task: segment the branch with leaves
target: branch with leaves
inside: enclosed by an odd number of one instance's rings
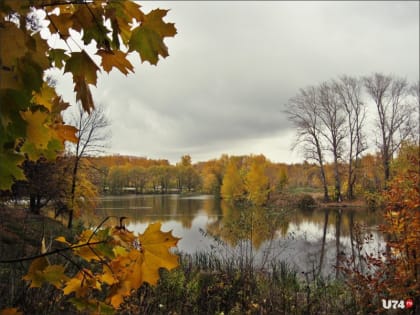
[[[168,50],[163,40],[176,34],[174,24],[162,21],[168,10],[155,9],[146,14],[141,10],[139,5],[130,0],[114,1],[25,1],[0,1],[0,158],[2,162],[0,166],[0,189],[6,190],[10,188],[14,180],[25,179],[24,173],[20,167],[26,156],[35,161],[42,156],[52,159],[63,150],[65,141],[77,142],[76,127],[64,124],[61,113],[69,106],[49,83],[46,72],[54,68],[72,75],[76,100],[81,102],[84,110],[90,113],[95,106],[90,88],[97,85],[97,72],[103,70],[109,73],[114,67],[126,75],[135,69],[127,57],[132,54],[139,56],[140,60],[155,65],[161,57],[168,57]],[[99,66],[94,60],[95,54],[101,61]],[[91,43],[96,43],[92,49]]]
[[[13,263],[33,260],[27,274],[22,278],[30,283],[30,288],[39,288],[44,284],[51,285],[62,292],[79,311],[87,311],[93,314],[111,314],[124,303],[124,299],[146,282],[152,285],[156,285],[159,279],[159,269],[164,268],[170,270],[178,266],[178,257],[169,251],[171,247],[175,247],[179,239],[173,236],[171,232],[162,232],[160,223],[150,224],[143,234],[136,236],[122,225],[111,228],[100,228],[104,221],[94,230],[86,230],[81,233],[76,243],[70,243],[62,235],[54,240],[65,245],[64,249],[60,248],[29,257],[7,260],[1,260],[0,263]],[[62,264],[51,264],[46,257],[57,254],[61,255],[78,269],[77,273],[72,275],[66,273],[66,267]],[[82,263],[77,262],[63,253],[69,251],[81,259]]]

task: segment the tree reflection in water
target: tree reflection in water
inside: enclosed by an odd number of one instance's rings
[[[360,253],[360,246],[363,241],[362,234],[370,229],[376,241],[366,250],[375,251],[384,239],[374,230],[379,223],[377,215],[364,209],[339,208],[309,209],[304,210],[292,209],[269,209],[254,207],[242,207],[233,205],[210,196],[199,196],[185,197],[177,195],[133,195],[131,196],[109,196],[102,199],[100,205],[96,210],[97,218],[88,218],[94,226],[95,220],[99,222],[106,216],[125,216],[129,218],[129,227],[141,233],[149,222],[162,221],[164,230],[173,230],[175,235],[183,239],[177,244],[180,250],[189,253],[219,250],[221,255],[233,257],[243,257],[247,264],[266,266],[271,260],[283,260],[296,267],[300,270],[313,272],[314,276],[324,274],[336,273],[334,267],[339,265],[343,253],[354,258],[353,263],[357,265]]]

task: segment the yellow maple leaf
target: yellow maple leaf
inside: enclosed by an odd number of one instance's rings
[[[71,243],[70,243],[66,240],[64,236],[60,236],[54,239],[59,242],[64,243],[69,246],[71,246]]]
[[[33,112],[29,110],[28,111],[20,112],[21,117],[25,120],[27,124],[26,137],[27,141],[31,143],[38,149],[46,149],[49,142],[52,138],[51,130],[46,125],[48,114],[49,113],[38,111]]]
[[[44,278],[42,274],[43,270],[48,266],[48,263],[45,257],[41,257],[32,261],[27,274],[26,275],[22,277],[22,279],[27,281],[31,281],[30,287],[41,287],[42,284],[44,280]]]
[[[77,273],[74,277],[67,281],[63,289],[64,295],[68,295],[75,291],[76,297],[84,297],[88,295],[93,289],[101,290],[101,284],[92,273],[89,269],[83,269]]]
[[[69,141],[77,144],[78,138],[75,134],[79,131],[76,127],[68,125],[60,124],[55,124],[53,127],[56,133],[58,140],[59,138],[62,142],[67,141]]]
[[[58,96],[57,95],[54,88],[50,87],[46,82],[44,82],[39,92],[33,92],[33,96],[32,101],[37,104],[40,105],[44,106],[46,108],[50,111],[51,111],[54,99]]]
[[[119,69],[123,74],[128,75],[129,71],[134,72],[134,68],[130,61],[126,59],[127,53],[125,53],[119,50],[114,51],[98,50],[97,55],[101,56],[102,60],[101,64],[104,70],[109,73],[112,69],[114,67]]]
[[[159,278],[159,269],[164,268],[171,270],[177,267],[179,264],[177,256],[170,252],[170,248],[176,246],[180,238],[177,238],[173,236],[171,231],[167,232],[163,232],[160,230],[161,226],[161,222],[150,224],[143,234],[138,236],[144,257],[142,267],[143,281],[150,283],[148,284],[156,285]]]

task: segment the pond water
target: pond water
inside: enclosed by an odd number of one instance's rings
[[[172,230],[174,235],[181,238],[177,246],[180,251],[192,254],[198,252],[212,252],[225,258],[248,258],[261,267],[269,267],[269,263],[274,260],[282,260],[301,272],[320,272],[327,275],[335,272],[335,267],[344,255],[358,255],[357,242],[362,242],[362,234],[354,232],[356,226],[362,226],[362,232],[370,234],[372,239],[365,250],[375,252],[382,248],[384,240],[382,236],[377,230],[380,215],[365,209],[357,209],[345,208],[301,210],[293,209],[277,209],[268,211],[261,208],[247,209],[236,208],[209,195],[186,197],[178,195],[126,195],[122,196],[107,196],[100,199],[94,215],[89,217],[90,224],[95,225],[108,216],[114,216],[106,224],[118,225],[118,217],[127,216],[126,228],[142,234],[149,223],[158,221],[162,222],[162,231]]]

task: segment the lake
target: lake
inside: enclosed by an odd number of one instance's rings
[[[125,195],[121,196],[106,196],[100,199],[94,215],[89,217],[90,224],[97,225],[106,216],[115,216],[107,224],[118,225],[118,217],[127,216],[126,228],[142,234],[149,223],[158,221],[162,222],[162,231],[172,230],[174,235],[181,238],[177,246],[180,251],[192,254],[199,252],[211,252],[225,258],[241,258],[252,259],[253,263],[260,267],[269,267],[269,263],[274,260],[281,260],[301,272],[320,272],[324,274],[333,273],[342,255],[359,255],[356,244],[362,242],[362,234],[354,232],[356,226],[364,233],[370,234],[372,240],[365,249],[370,252],[376,252],[383,247],[384,239],[377,229],[380,219],[379,215],[365,209],[339,208],[302,210],[294,209],[277,209],[269,211],[262,209],[240,209],[233,207],[228,203],[217,199],[210,195],[189,196],[171,195]]]

